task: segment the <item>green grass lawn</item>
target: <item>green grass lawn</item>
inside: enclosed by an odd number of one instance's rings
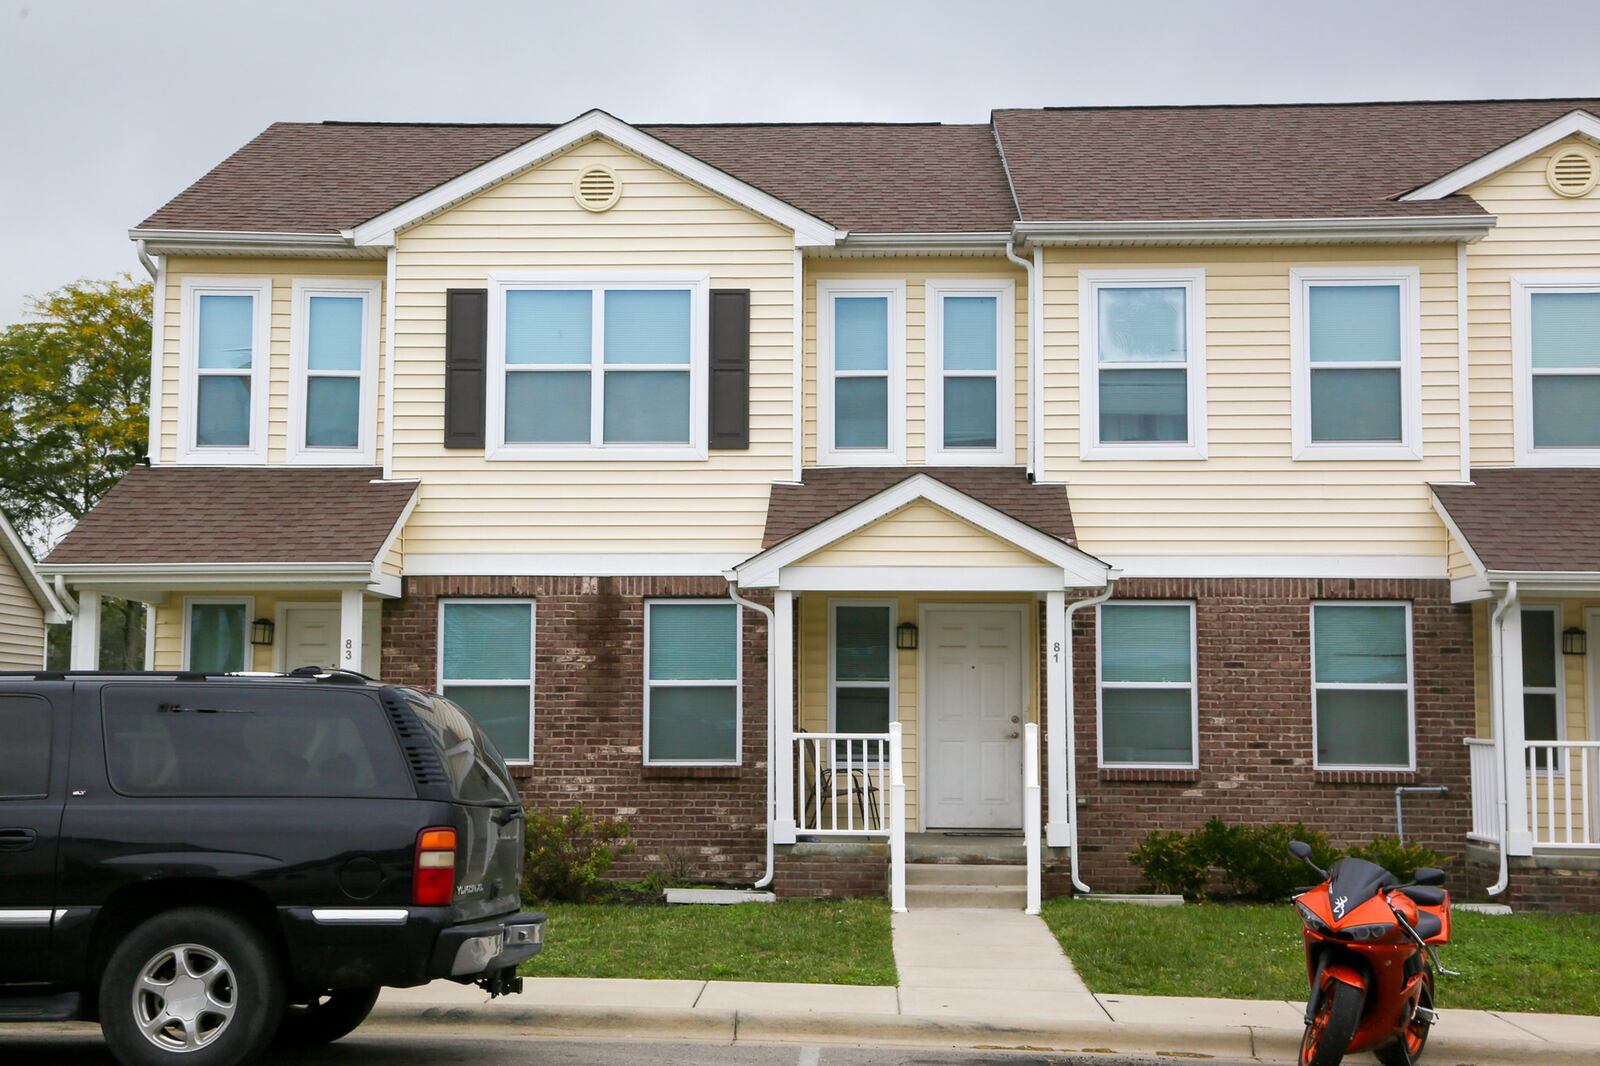
[[[897,984],[887,902],[872,900],[830,901],[793,901],[772,904],[637,906],[598,904],[554,904],[543,907],[549,918],[543,951],[521,968],[525,976],[684,979],[883,985]]]
[[[1055,899],[1044,906],[1044,917],[1087,984],[1094,992],[1298,1000],[1306,996],[1306,978],[1298,914],[1291,905],[1202,904],[1171,908]],[[1501,917],[1459,912],[1453,915],[1452,943],[1440,951],[1444,965],[1462,972],[1461,978],[1439,977],[1439,1007],[1600,1015],[1600,915],[1569,916],[1524,914]]]

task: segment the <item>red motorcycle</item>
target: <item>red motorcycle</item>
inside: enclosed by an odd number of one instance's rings
[[[1310,988],[1299,1062],[1303,1066],[1337,1066],[1346,1054],[1371,1051],[1383,1066],[1410,1066],[1419,1058],[1437,1016],[1434,1006],[1434,974],[1457,975],[1440,964],[1434,946],[1449,942],[1450,906],[1442,869],[1418,868],[1413,883],[1405,884],[1381,866],[1356,858],[1341,858],[1326,872],[1315,865],[1309,844],[1292,840],[1288,850],[1324,879],[1323,883],[1299,892],[1293,900],[1301,915]]]

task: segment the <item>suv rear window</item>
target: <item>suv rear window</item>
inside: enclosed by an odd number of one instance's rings
[[[456,703],[444,697],[408,691],[408,701],[437,744],[456,800],[463,803],[513,805],[518,803],[517,794],[502,757],[476,721]]]
[[[108,774],[113,787],[123,795],[174,797],[227,796],[269,797],[410,798],[416,794],[393,731],[381,704],[367,693],[298,686],[196,684],[180,688],[139,685],[108,685],[101,694]]]

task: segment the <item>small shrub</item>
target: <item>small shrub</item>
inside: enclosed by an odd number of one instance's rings
[[[1203,897],[1208,876],[1209,859],[1198,842],[1198,836],[1175,831],[1152,831],[1130,854],[1130,860],[1141,869],[1147,886],[1155,892],[1176,893],[1191,898]]]
[[[1261,826],[1237,826],[1215,835],[1212,843],[1220,849],[1213,860],[1224,870],[1231,888],[1243,898],[1271,901],[1286,899],[1296,887],[1306,884],[1315,877],[1302,862],[1289,854],[1287,847],[1289,840],[1300,840],[1311,845],[1313,862],[1326,869],[1339,855],[1324,833],[1306,828],[1302,823],[1277,823]]]
[[[1367,860],[1387,869],[1403,882],[1411,882],[1418,867],[1440,867],[1444,860],[1443,856],[1419,844],[1404,844],[1397,837],[1380,835],[1369,844],[1353,847],[1347,852],[1350,856]]]
[[[562,814],[535,810],[526,815],[525,849],[526,853],[522,894],[526,901],[584,902],[597,896],[601,879],[620,855],[630,852],[636,847],[629,839],[629,823],[620,819],[594,819],[581,804]]]

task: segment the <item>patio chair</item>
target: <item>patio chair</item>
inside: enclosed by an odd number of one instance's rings
[[[801,808],[803,825],[813,830],[843,828],[848,826],[847,813],[852,801],[860,815],[855,827],[864,830],[880,829],[882,825],[879,787],[877,783],[878,769],[875,764],[852,766],[847,770],[826,759],[819,771],[811,760],[818,755],[818,746],[812,742],[801,749],[805,754],[798,767],[803,793]],[[828,800],[831,820],[825,827],[821,822],[821,802]],[[810,735],[808,730],[795,729],[796,736]],[[836,807],[839,797],[845,800],[844,811]]]

